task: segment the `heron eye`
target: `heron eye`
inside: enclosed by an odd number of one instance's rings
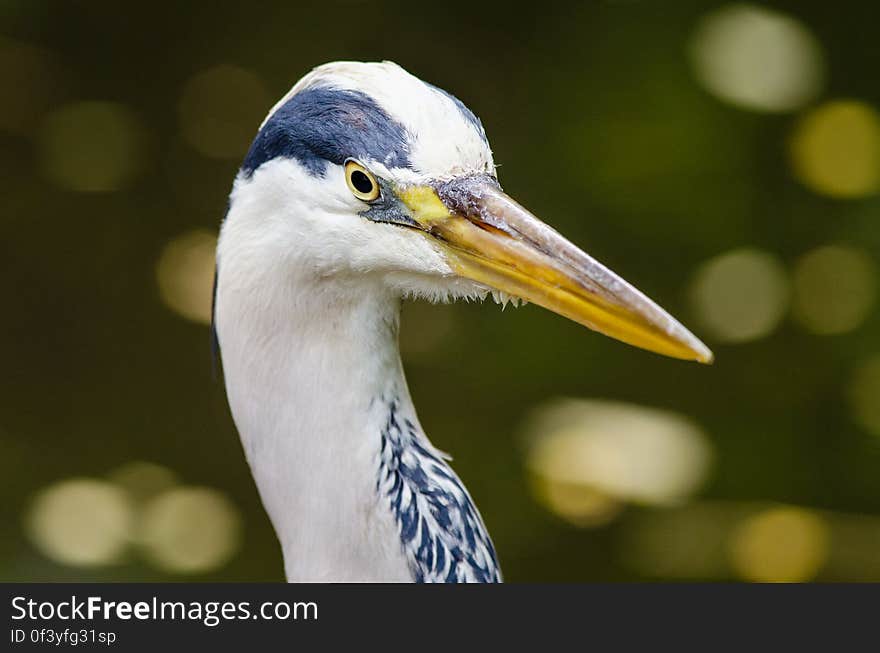
[[[380,193],[380,189],[375,177],[363,166],[355,161],[349,160],[345,165],[345,173],[347,185],[354,196],[363,201],[372,201],[378,198]]]

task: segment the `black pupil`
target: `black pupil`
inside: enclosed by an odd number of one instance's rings
[[[358,191],[364,194],[370,194],[373,190],[373,183],[370,179],[363,171],[355,170],[351,175],[351,183]]]

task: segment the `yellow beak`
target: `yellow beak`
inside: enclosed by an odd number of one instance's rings
[[[501,191],[496,181],[487,175],[473,175],[430,186],[416,186],[400,189],[397,193],[420,229],[441,243],[456,273],[486,286],[532,302],[606,335],[638,347],[676,358],[711,363],[714,355],[706,346],[670,315],[630,284],[575,246]]]

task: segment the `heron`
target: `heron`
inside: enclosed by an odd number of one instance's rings
[[[420,425],[407,385],[398,346],[399,313],[404,299],[438,302],[479,299],[533,303],[623,342],[672,357],[709,363],[713,354],[698,338],[641,292],[549,227],[502,191],[482,121],[456,97],[416,77],[394,63],[333,62],[313,69],[269,110],[234,180],[217,245],[213,324],[229,406],[262,501],[280,543],[288,582],[500,582],[502,577],[495,548],[471,496],[449,464],[449,457],[433,446]]]

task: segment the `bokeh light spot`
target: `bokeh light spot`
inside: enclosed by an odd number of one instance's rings
[[[857,328],[867,316],[876,298],[876,270],[870,257],[863,250],[840,246],[826,246],[808,252],[796,264],[793,276],[794,285],[793,302],[794,315],[805,328],[817,334],[834,334],[843,333]]]
[[[880,189],[880,117],[874,109],[863,103],[855,101],[836,101],[820,106],[809,113],[797,124],[790,142],[790,159],[795,175],[808,187],[815,192],[837,198],[856,198],[875,193]]]
[[[133,521],[133,509],[124,492],[110,483],[93,479],[75,478],[56,483],[42,490],[35,498],[27,516],[27,531],[34,545],[45,555],[56,562],[73,566],[96,566],[110,564],[118,560],[123,553],[131,536]]]
[[[107,102],[80,102],[67,105],[49,114],[43,122],[39,135],[39,144],[41,165],[47,177],[62,188],[80,192],[104,192],[117,190],[130,184],[144,165],[145,147],[145,131],[138,118],[124,105]]]
[[[745,519],[733,533],[730,547],[731,563],[738,574],[744,579],[756,582],[802,582],[813,579],[827,559],[829,546],[829,532],[825,522],[818,514],[804,509],[791,507],[776,507],[761,512]]]
[[[261,79],[252,72],[237,66],[223,64],[201,72],[188,80],[183,90],[179,106],[179,115],[181,132],[186,141],[201,154],[214,158],[240,158],[245,154],[263,118],[271,106],[269,95]]]
[[[699,268],[691,284],[690,297],[694,312],[705,327],[711,331],[716,339],[724,342],[739,343],[758,339],[772,333],[787,310],[789,290],[784,266],[771,254],[752,249],[741,249],[726,253],[710,260]]]
[[[204,487],[180,487],[161,494],[145,505],[139,531],[139,541],[144,546],[150,560],[158,567],[169,572],[182,573],[203,573],[220,567],[227,563],[239,548],[240,542],[241,519],[237,508],[219,491]]]
[[[716,10],[701,19],[695,29],[690,45],[690,55],[697,78],[707,90],[723,100],[752,110],[770,112],[792,111],[807,104],[819,94],[824,84],[825,68],[822,49],[812,33],[798,20],[775,11],[749,4],[731,4]]]
[[[567,399],[554,401],[535,411],[526,428],[528,444],[527,466],[534,478],[533,487],[537,497],[547,508],[574,523],[584,523],[616,513],[616,501],[628,501],[642,504],[663,505],[677,502],[693,494],[705,480],[711,460],[711,450],[703,432],[690,420],[674,413],[612,401]]]
[[[210,323],[211,317],[212,293],[215,265],[216,235],[206,230],[195,230],[178,236],[166,245],[159,258],[156,271],[159,291],[163,302],[173,311],[190,320],[205,324]]]
[[[849,397],[854,415],[859,424],[864,427],[867,431],[880,438],[880,355],[875,355],[862,363],[856,370],[849,387]]]
[[[578,483],[569,483],[534,474],[530,478],[532,492],[539,502],[555,514],[575,526],[582,528],[595,528],[606,524],[616,518],[624,506],[622,502],[593,487]]]

